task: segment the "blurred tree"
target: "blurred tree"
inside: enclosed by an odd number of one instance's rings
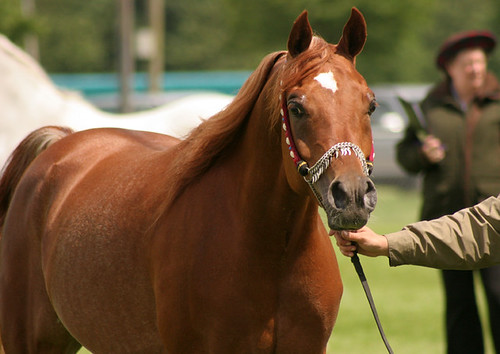
[[[81,72],[104,71],[116,71],[118,58],[118,18],[117,5],[115,1],[89,0],[85,1],[75,0],[37,0],[37,11],[42,27],[39,37],[40,45],[40,55],[43,66],[50,72]]]
[[[10,1],[0,1],[0,32],[6,36],[12,41],[20,45],[25,35],[29,33],[35,32],[38,30],[37,23],[34,19],[28,19],[24,17],[21,11],[21,4],[20,0],[12,0]]]
[[[429,71],[433,71],[433,66],[430,59],[430,52],[434,49],[422,40],[422,32],[429,24],[438,2],[431,0],[409,1],[396,1],[375,2],[368,0],[363,0],[359,7],[366,17],[368,28],[368,39],[363,54],[358,59],[358,70],[364,75],[368,82],[386,82],[409,81],[419,82],[426,81],[435,77],[423,75]]]
[[[226,53],[225,49],[229,33],[227,29],[232,12],[232,8],[224,8],[222,0],[185,0],[181,1],[166,1],[166,36],[165,57],[167,70],[200,70],[221,68],[220,63]]]
[[[353,4],[352,0],[254,0],[250,1],[232,0],[184,0],[180,1],[166,1],[165,56],[165,69],[171,70],[253,70],[263,56],[272,51],[284,50],[292,23],[302,10],[307,9],[313,29],[327,40],[334,43],[338,41]],[[357,60],[358,68],[370,84],[389,82],[427,82],[437,80],[439,74],[434,64],[435,55],[441,42],[449,35],[457,31],[472,29],[488,29],[500,36],[500,3],[496,0],[419,0],[356,0],[356,6],[364,13],[368,26],[368,40],[363,53]],[[50,72],[71,72],[116,71],[118,50],[117,11],[117,0],[36,0],[38,15],[36,22],[40,41],[41,63]],[[0,31],[19,42],[21,35],[33,29],[32,23],[21,17],[18,0],[0,2]],[[145,25],[145,0],[135,0],[138,16],[136,22],[138,27]],[[491,57],[491,68],[500,74],[500,49]]]
[[[229,20],[229,26],[227,29],[229,36],[227,41],[228,55],[222,58],[222,64],[233,68],[237,67],[238,63],[243,63],[245,69],[250,69],[255,68],[263,57],[268,53],[281,50],[286,50],[286,45],[290,29],[293,22],[303,9],[300,5],[301,1],[293,0],[286,1],[278,0],[271,1],[263,0],[244,1],[236,0],[223,0],[225,8],[232,8],[232,14]]]

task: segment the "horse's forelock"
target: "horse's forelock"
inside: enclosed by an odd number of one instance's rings
[[[304,79],[311,76],[319,71],[323,63],[327,62],[333,53],[331,45],[321,38],[317,36],[314,36],[312,41],[308,50],[305,51],[293,59],[288,58],[287,62],[283,68],[282,79],[282,90],[288,91],[293,87],[301,84]]]

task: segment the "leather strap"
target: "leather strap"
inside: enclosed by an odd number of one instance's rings
[[[353,264],[360,280],[364,290],[369,303],[370,307],[378,328],[379,332],[386,347],[388,351],[388,353],[393,354],[393,351],[387,339],[381,324],[371,292],[365,275],[358,256],[356,252],[352,258],[351,256],[351,261]]]

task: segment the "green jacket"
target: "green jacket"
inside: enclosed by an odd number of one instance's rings
[[[464,209],[452,215],[445,216],[431,221],[421,221],[407,226],[401,231],[385,235],[388,241],[390,266],[396,266],[406,264],[410,264],[442,269],[477,269],[491,266],[500,263],[500,196],[489,198],[473,207]]]
[[[471,206],[488,197],[498,195],[500,190],[500,87],[495,77],[489,74],[482,92],[475,100],[467,112],[463,111],[452,95],[450,81],[446,80],[435,86],[421,104],[425,117],[426,131],[442,140],[446,153],[445,158],[437,164],[429,164],[420,152],[420,144],[412,127],[408,127],[402,140],[398,143],[396,153],[399,164],[409,173],[423,173],[423,204],[421,214],[421,219],[428,220],[452,213],[465,207]]]

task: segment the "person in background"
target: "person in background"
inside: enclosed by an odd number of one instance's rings
[[[423,136],[412,126],[408,126],[404,138],[397,144],[397,158],[400,165],[409,173],[423,173],[423,204],[421,212],[421,220],[431,220],[473,205],[489,197],[500,194],[500,89],[497,79],[487,69],[487,58],[496,45],[496,38],[489,31],[470,31],[454,35],[445,41],[438,52],[437,66],[444,74],[444,79],[431,89],[421,105],[424,117],[423,127],[427,136],[419,141],[418,136]],[[442,271],[446,302],[446,319],[447,353],[484,353],[483,335],[476,303],[472,271],[448,270]],[[497,353],[500,353],[500,265],[480,270],[488,302],[492,335]]]

